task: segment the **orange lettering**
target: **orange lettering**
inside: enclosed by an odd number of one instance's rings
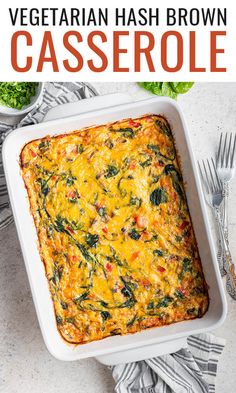
[[[43,66],[45,62],[48,62],[52,64],[53,71],[55,72],[59,72],[59,67],[58,67],[56,55],[53,42],[52,36],[50,31],[46,31],[44,34],[43,38],[42,45],[39,57],[39,59],[36,72],[42,72]],[[50,55],[48,58],[46,55],[47,47],[48,47]]]
[[[176,72],[180,70],[182,68],[183,64],[183,40],[182,36],[179,32],[175,31],[169,31],[165,33],[164,33],[161,40],[161,63],[164,70],[168,72]],[[167,39],[171,36],[172,36],[176,37],[177,41],[177,61],[176,66],[172,67],[170,67],[167,63]]]
[[[32,46],[32,37],[30,33],[26,31],[18,31],[14,33],[11,40],[11,63],[14,70],[18,72],[27,72],[31,69],[32,63],[32,57],[26,57],[26,64],[24,67],[20,67],[18,64],[17,57],[18,59],[17,52],[17,43],[18,39],[20,36],[24,36],[26,39],[26,45],[28,46]]]

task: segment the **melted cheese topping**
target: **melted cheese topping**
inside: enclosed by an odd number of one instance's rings
[[[111,124],[79,130],[69,134],[32,141],[23,148],[21,155],[22,173],[28,192],[31,208],[38,234],[40,250],[53,299],[58,330],[66,341],[76,343],[83,343],[113,335],[136,332],[149,327],[159,326],[203,316],[208,307],[208,294],[190,218],[170,127],[164,117],[152,115],[140,118],[124,120]]]

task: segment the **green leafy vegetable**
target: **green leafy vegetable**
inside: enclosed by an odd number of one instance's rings
[[[77,178],[76,177],[71,175],[72,176],[68,176],[66,180],[66,184],[69,186],[73,185],[75,180],[77,180]]]
[[[184,295],[182,291],[178,289],[176,289],[175,292],[175,296],[180,299],[184,299],[185,296]]]
[[[177,99],[178,95],[179,94],[183,94],[189,91],[193,85],[195,83],[191,82],[140,82],[139,85],[145,89],[156,95],[161,96],[167,96],[174,99]]]
[[[183,261],[183,268],[184,272],[191,271],[192,267],[191,266],[191,260],[188,258],[184,258]]]
[[[137,315],[135,315],[131,320],[127,322],[126,327],[130,327],[133,326],[137,318]]]
[[[57,286],[59,283],[61,279],[63,271],[63,266],[60,266],[55,263],[54,266],[53,276],[50,280],[52,281],[55,286]]]
[[[144,168],[150,166],[152,162],[152,157],[148,157],[145,161],[139,163],[142,168]]]
[[[187,314],[190,315],[198,316],[199,312],[200,311],[196,308],[189,308],[191,309],[187,309]]]
[[[142,199],[137,197],[131,197],[130,200],[130,204],[131,206],[135,206],[140,207],[142,203]]]
[[[169,296],[164,296],[156,305],[153,301],[149,303],[148,302],[147,309],[148,310],[152,310],[161,308],[165,308],[169,306],[169,305],[173,300],[173,298]]]
[[[55,228],[57,232],[65,233],[69,232],[65,229],[64,225],[65,223],[65,219],[60,216],[57,216],[54,223],[54,228]]]
[[[99,236],[96,234],[92,234],[88,233],[86,236],[86,243],[87,243],[89,247],[96,247],[96,245],[99,240]]]
[[[164,134],[171,138],[172,138],[172,135],[170,127],[168,123],[165,123],[158,119],[155,122],[155,123],[157,126],[162,132]]]
[[[163,256],[163,251],[159,250],[160,249],[155,249],[154,251],[153,249],[153,254],[156,256]]]
[[[63,321],[61,316],[57,315],[56,317],[56,321],[58,325],[62,325]]]
[[[136,299],[132,298],[130,298],[123,303],[118,304],[117,307],[118,308],[132,308],[136,302]]]
[[[62,299],[60,302],[62,309],[67,310],[65,309],[69,309],[68,308],[67,302],[66,304]]]
[[[182,179],[182,177],[180,173],[173,164],[169,164],[165,166],[164,172],[166,175],[171,174],[175,174],[180,182]]]
[[[181,199],[184,200],[185,198],[184,192],[183,191],[179,183],[180,182],[178,182],[174,180],[173,181],[173,186],[175,190]]]
[[[106,214],[106,208],[105,207],[101,207],[98,209],[98,213],[100,217],[104,217]]]
[[[119,169],[113,165],[108,165],[107,171],[105,175],[105,178],[108,178],[116,176],[119,172]]]
[[[121,290],[121,293],[126,297],[134,298],[134,296],[130,285],[128,285],[130,284],[126,282],[122,276],[121,278],[122,283],[123,281],[124,286]]]
[[[192,87],[194,84],[194,82],[170,82],[172,89],[178,94],[184,94],[188,92]]]
[[[159,152],[159,147],[156,145],[149,144],[148,143],[147,148],[156,154],[160,153]]]
[[[41,193],[45,196],[47,196],[50,190],[48,184],[48,180],[42,179],[43,178],[38,178],[37,181],[38,184],[39,182],[41,189]]]
[[[38,146],[39,150],[42,152],[44,152],[48,150],[50,146],[50,142],[47,140],[43,140],[45,141],[41,141]]]
[[[166,296],[164,297],[160,300],[156,306],[156,308],[168,307],[169,305],[173,300],[173,298],[169,296]]]
[[[151,144],[150,144],[146,146],[148,147],[147,148],[153,152],[157,156],[159,156],[159,158],[163,158],[167,160],[173,161],[175,158],[175,150],[171,151],[173,149],[171,149],[168,153],[172,152],[171,153],[171,156],[168,156],[161,153],[159,146]],[[156,122],[156,124],[165,135],[168,135],[168,137],[172,137],[171,131],[167,126],[161,125],[161,126],[159,125],[163,123],[160,123],[158,119]]]
[[[106,320],[111,318],[111,317],[110,313],[106,311],[102,311],[101,314],[101,318],[102,316],[103,321],[107,321]]]
[[[85,300],[88,299],[89,292],[87,291],[78,296],[74,299],[74,303],[78,304],[79,303],[80,303]]]
[[[156,188],[155,191],[154,189],[150,195],[150,202],[155,206],[157,206],[161,204],[162,203],[166,203],[168,199],[167,198],[167,194],[165,189],[161,188]]]
[[[127,138],[130,138],[131,139],[135,137],[135,132],[132,128],[126,127],[128,128],[112,129],[114,128],[109,129],[113,132],[119,132],[123,134],[121,135]]]
[[[35,96],[38,83],[32,82],[0,82],[0,102],[1,104],[12,108],[19,109],[19,110],[23,108],[23,106],[30,104],[31,98],[31,97]]]
[[[139,240],[139,239],[141,236],[139,232],[134,228],[129,232],[130,239],[131,238],[134,240]]]
[[[150,302],[149,304],[148,302],[147,309],[150,310],[154,309],[154,302]]]

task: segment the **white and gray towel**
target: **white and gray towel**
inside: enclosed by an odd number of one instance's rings
[[[202,334],[189,337],[187,341],[189,347],[180,350],[175,353],[161,356],[143,361],[126,364],[122,364],[111,367],[113,376],[116,383],[115,390],[116,393],[215,393],[215,379],[217,371],[217,363],[225,345],[225,340],[217,337],[211,334]]]
[[[42,103],[36,108],[35,108],[16,124],[12,124],[12,118],[10,118],[0,122],[0,229],[4,228],[11,223],[13,219],[8,197],[5,180],[2,162],[1,152],[3,140],[9,132],[16,128],[38,123],[42,122],[45,115],[48,111],[51,108],[65,103],[78,101],[78,100],[94,96],[98,94],[94,87],[88,83],[76,82],[65,82],[61,83],[51,82],[46,83]]]

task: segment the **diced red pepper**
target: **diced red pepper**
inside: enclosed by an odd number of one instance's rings
[[[71,199],[76,199],[77,195],[77,192],[75,190],[71,190],[67,193],[67,197]]]
[[[108,262],[105,267],[107,268],[105,269],[109,272],[110,272],[114,269],[113,268],[112,264]]]
[[[129,169],[133,170],[134,169],[136,168],[137,164],[135,161],[131,161],[129,165]]]
[[[30,153],[33,158],[34,158],[38,155],[31,149],[30,149]]]
[[[96,203],[95,206],[97,213],[98,211],[102,206],[100,204]]]
[[[181,288],[181,292],[182,292],[184,296],[188,296],[189,292],[187,289]]]
[[[128,124],[131,126],[136,127],[138,128],[141,124],[142,123],[136,122],[135,121],[131,119]]]
[[[174,255],[170,256],[170,260],[169,258],[170,262],[178,261],[178,257]]]
[[[182,222],[179,228],[182,230],[184,230],[189,224],[189,222],[185,220],[185,221]]]
[[[144,216],[138,215],[138,216],[136,215],[133,217],[135,222],[139,228],[143,228],[147,226],[147,220]]]
[[[78,145],[77,145],[73,148],[72,153],[77,154],[78,154]]]
[[[157,271],[161,273],[165,272],[167,270],[165,268],[160,265],[157,266]]]
[[[108,232],[108,231],[107,227],[103,227],[105,228],[102,228],[103,233],[107,234]]]
[[[189,295],[189,291],[186,289],[182,287],[177,289],[178,291],[179,292],[185,297]]]
[[[140,251],[138,251],[133,253],[132,253],[131,257],[131,261],[132,261],[138,258],[138,257],[140,253]]]
[[[74,234],[75,233],[73,229],[71,228],[73,227],[67,226],[66,229],[67,230],[72,234]]]
[[[142,279],[140,279],[140,283],[145,287],[151,286],[150,285],[150,281],[144,278]]]
[[[77,261],[78,259],[78,257],[74,255],[70,256],[69,259],[73,262]]]
[[[165,164],[161,161],[156,161],[154,164],[154,165],[156,168],[161,167],[165,166],[163,165]]]

